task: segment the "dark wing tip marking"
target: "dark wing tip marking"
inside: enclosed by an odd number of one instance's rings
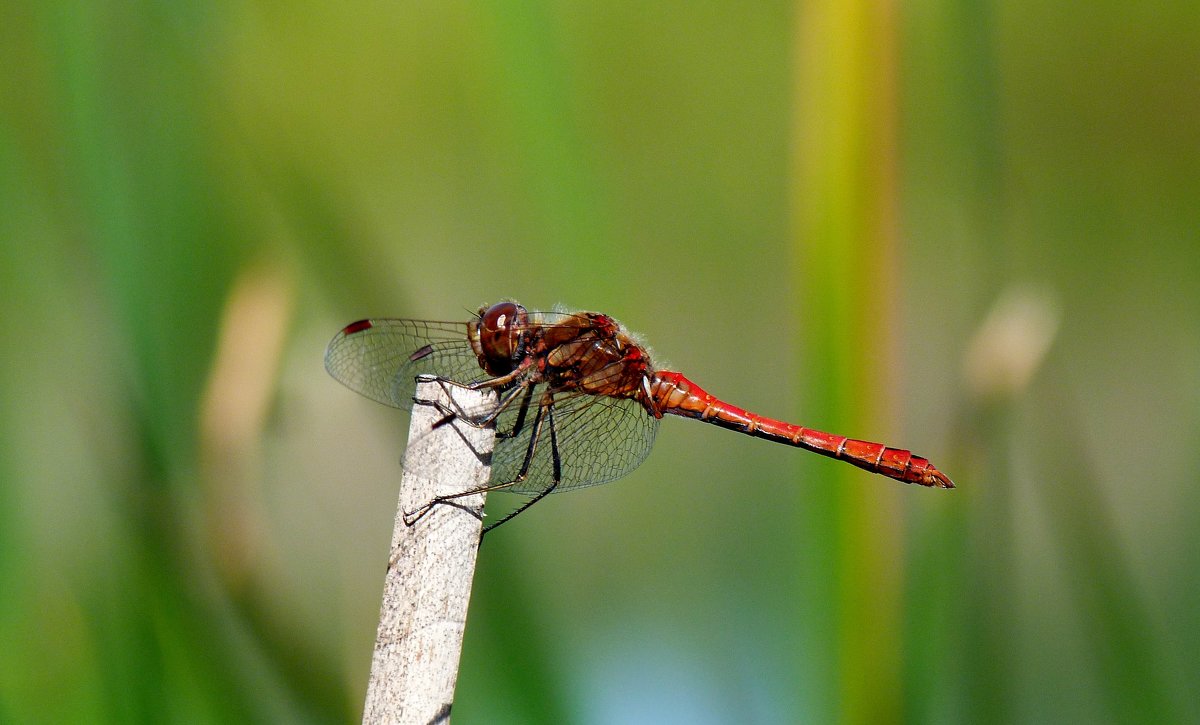
[[[342,334],[347,336],[358,333],[373,327],[373,322],[369,319],[364,319],[352,323],[343,328]]]
[[[412,352],[409,356],[409,361],[414,362],[426,357],[433,353],[433,347],[431,344],[427,344]]]

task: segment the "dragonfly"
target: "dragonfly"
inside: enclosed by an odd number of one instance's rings
[[[484,530],[484,534],[508,521],[548,495],[617,480],[637,468],[649,454],[661,419],[668,414],[703,421],[748,435],[805,449],[908,484],[945,489],[955,488],[951,480],[927,459],[907,450],[833,434],[755,414],[713,396],[679,372],[658,369],[643,341],[607,314],[583,311],[532,311],[510,299],[480,308],[476,317],[463,323],[401,319],[364,319],[345,326],[329,343],[325,357],[326,370],[340,383],[374,401],[401,409],[432,401],[414,400],[418,376],[436,381],[449,391],[454,387],[495,393],[486,404],[470,410],[438,404],[445,416],[436,425],[457,419],[474,427],[495,427],[496,441],[487,485],[436,497],[403,517],[411,526],[435,505],[480,492],[506,491],[529,496],[527,501]]]

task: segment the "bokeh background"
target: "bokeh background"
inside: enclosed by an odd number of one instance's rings
[[[1200,719],[1200,7],[1190,0],[1132,3],[802,1],[798,3],[201,3],[13,0],[0,6],[0,722],[352,722],[361,713],[408,417],[351,394],[323,372],[323,346],[344,323],[369,315],[458,320],[499,297],[607,311],[647,337],[660,357],[721,396],[766,414],[919,451],[956,479],[957,491],[916,490],[825,459],[684,420],[666,420],[650,460],[623,481],[547,500],[489,538],[479,562],[454,715],[456,723],[1175,722]]]

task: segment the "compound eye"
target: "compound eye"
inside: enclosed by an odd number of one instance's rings
[[[482,327],[491,333],[507,333],[510,325],[514,324],[519,312],[519,305],[512,302],[500,302],[480,311]]]
[[[494,375],[504,375],[513,370],[517,360],[523,353],[522,339],[528,321],[525,309],[515,302],[500,302],[480,311],[480,319],[478,323],[478,352],[482,368]]]

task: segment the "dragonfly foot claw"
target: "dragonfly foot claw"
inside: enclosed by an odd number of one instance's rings
[[[402,515],[402,520],[407,527],[412,527],[422,518],[427,514],[438,501],[430,501],[414,510],[410,511],[404,511]]]

